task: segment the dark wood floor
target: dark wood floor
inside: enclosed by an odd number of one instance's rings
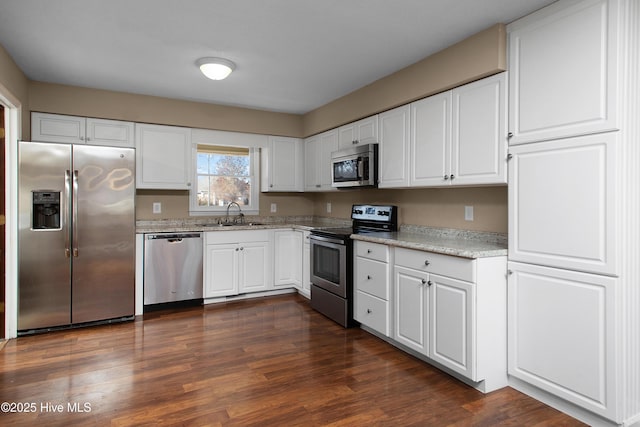
[[[345,426],[566,426],[583,425],[571,418],[510,388],[485,395],[357,328],[343,329],[311,309],[304,298],[291,295],[147,314],[134,322],[52,333],[10,340],[0,354],[0,402],[14,402],[13,409],[36,409],[28,413],[0,413],[0,425],[126,426],[130,425]]]

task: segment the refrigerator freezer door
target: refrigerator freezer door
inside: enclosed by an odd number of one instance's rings
[[[73,147],[73,184],[75,197],[74,216],[78,217],[73,227],[72,240],[73,277],[72,282],[72,324],[130,316],[135,313],[135,149],[78,145]]]
[[[68,245],[70,190],[65,183],[65,173],[71,169],[71,146],[58,144],[19,142],[19,243],[18,330],[27,330],[66,325],[70,324],[71,300],[71,259],[64,245]],[[60,228],[34,229],[34,195],[38,193],[59,193],[60,211]]]

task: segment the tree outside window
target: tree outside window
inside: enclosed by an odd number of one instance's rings
[[[196,163],[197,171],[197,206],[202,207],[223,207],[234,201],[242,206],[251,206],[251,166],[250,149],[244,148],[213,146],[198,146]]]

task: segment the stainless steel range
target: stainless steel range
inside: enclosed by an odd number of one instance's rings
[[[312,230],[310,238],[311,248],[311,307],[345,327],[355,326],[356,322],[353,318],[353,259],[351,234],[358,234],[397,231],[397,207],[389,205],[353,205],[351,214],[352,222],[352,228],[320,228]]]

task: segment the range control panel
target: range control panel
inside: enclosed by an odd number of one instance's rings
[[[352,211],[351,218],[355,220],[366,221],[388,222],[390,223],[396,221],[396,215],[397,207],[389,205],[352,205]]]

